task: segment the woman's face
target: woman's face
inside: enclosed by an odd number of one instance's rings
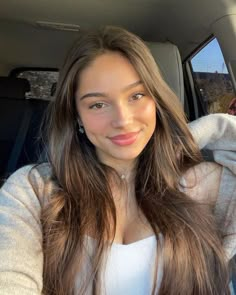
[[[146,90],[139,76],[127,58],[116,52],[107,52],[97,57],[88,67],[83,70],[81,74],[78,88],[76,92],[76,105],[78,113],[86,134],[88,138],[96,148],[97,155],[102,162],[114,168],[118,165],[127,163],[131,163],[137,158],[144,148],[153,134],[156,123],[156,106],[154,100]]]

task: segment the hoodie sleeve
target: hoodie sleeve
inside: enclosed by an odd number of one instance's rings
[[[42,243],[42,228],[40,220],[41,210],[41,205],[27,177],[32,166],[25,166],[14,173],[4,184],[0,191],[0,295],[18,294],[25,295],[40,295],[42,291],[43,258]],[[40,179],[35,172],[34,175],[38,180]]]
[[[228,259],[231,259],[236,253],[236,116],[225,114],[211,114],[194,121],[189,124],[190,130],[195,140],[198,144],[200,149],[207,149],[212,151],[215,162],[223,166],[218,197],[215,209],[215,216],[220,228],[224,234],[224,238],[223,243]]]
[[[213,151],[214,160],[218,163],[232,171],[236,176],[236,116],[225,114],[212,114],[200,118],[188,124],[192,134],[195,140],[198,144],[200,149],[207,149]]]

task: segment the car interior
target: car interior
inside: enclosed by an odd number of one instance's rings
[[[82,0],[78,1],[70,0],[40,0],[36,1],[22,0],[8,0],[1,3],[0,16],[0,151],[0,185],[15,170],[29,163],[35,163],[42,158],[43,146],[40,135],[40,128],[42,119],[49,102],[53,100],[58,73],[68,50],[76,39],[81,31],[107,25],[121,26],[133,32],[142,38],[150,49],[166,81],[179,98],[189,121],[193,120],[209,113],[220,112],[227,113],[227,108],[235,97],[236,83],[236,0],[230,0],[128,0]],[[212,70],[210,58],[215,54],[208,51],[200,62],[202,69],[195,66],[195,61],[211,42],[217,42],[222,58],[219,67]],[[207,64],[209,71],[204,68]],[[235,276],[233,277],[235,289]]]

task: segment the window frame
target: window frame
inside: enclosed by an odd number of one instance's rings
[[[189,111],[189,117],[190,121],[202,116],[209,114],[209,113],[205,106],[201,96],[199,86],[196,82],[194,78],[194,71],[192,65],[192,59],[204,48],[211,42],[216,39],[223,57],[226,67],[227,71],[227,75],[229,75],[229,79],[232,85],[233,90],[236,97],[236,90],[234,87],[234,79],[230,70],[228,69],[226,61],[224,57],[223,52],[218,39],[214,34],[212,34],[206,39],[189,54],[183,61],[183,67],[184,79],[186,95],[187,104]]]
[[[214,39],[217,37],[212,34],[209,36],[201,43],[183,60],[182,65],[183,63],[184,85],[185,85],[186,97],[189,110],[189,120],[192,121],[200,117],[208,114],[204,109],[202,105],[201,97],[194,79],[193,70],[191,62],[192,59],[205,47]]]
[[[59,72],[59,69],[58,68],[54,68],[46,67],[45,68],[39,67],[18,67],[13,69],[12,69],[9,74],[8,76],[10,77],[14,77],[16,78],[19,73],[26,71],[44,71]]]

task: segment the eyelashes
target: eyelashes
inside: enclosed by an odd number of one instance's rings
[[[91,104],[89,107],[89,109],[93,110],[97,110],[102,109],[109,106],[109,103],[103,102],[98,102]],[[145,96],[145,93],[141,92],[138,92],[136,93],[129,98],[128,100],[132,102],[133,101],[137,101],[141,99]]]
[[[132,96],[133,100],[138,100],[144,97],[145,95],[145,94],[141,92],[137,92],[139,93],[136,93]]]
[[[106,104],[102,102],[98,102],[96,103],[95,103],[90,106],[89,105],[89,109],[97,109],[95,110],[100,109],[101,109],[105,107],[106,105]]]

